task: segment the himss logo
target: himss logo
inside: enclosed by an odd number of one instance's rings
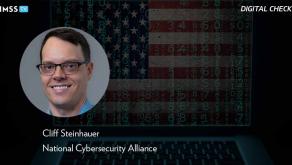
[[[0,13],[28,13],[29,11],[29,6],[21,5],[23,6],[0,6]]]

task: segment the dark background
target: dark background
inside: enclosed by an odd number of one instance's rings
[[[291,119],[289,115],[290,108],[291,82],[290,78],[291,62],[289,61],[292,51],[291,37],[292,39],[291,13],[254,13],[254,19],[253,50],[254,88],[253,109],[256,114],[256,120],[249,132],[255,135],[261,139],[275,164],[292,164],[291,158],[291,138]],[[42,140],[40,135],[43,128],[51,127],[52,119],[35,108],[25,96],[22,90],[19,78],[19,66],[22,55],[26,47],[33,38],[49,28],[49,10],[47,2],[31,2],[27,3],[30,7],[30,12],[26,14],[22,14],[0,13],[1,29],[1,91],[3,100],[1,111],[1,138],[3,137],[1,149],[4,154],[4,158],[8,159],[9,164],[29,164],[33,157]]]

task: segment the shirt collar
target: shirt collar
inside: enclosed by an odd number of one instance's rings
[[[86,99],[85,103],[83,104],[80,110],[80,114],[82,114],[90,110],[93,106],[90,102]]]
[[[83,114],[84,113],[85,113],[90,110],[93,106],[88,100],[87,98],[86,100],[80,109],[80,111],[79,115]],[[50,109],[48,107],[48,111],[51,116],[52,114],[52,113]]]

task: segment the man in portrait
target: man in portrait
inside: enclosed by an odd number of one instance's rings
[[[94,106],[88,101],[87,92],[88,81],[91,79],[93,70],[93,64],[90,57],[90,47],[85,37],[81,33],[69,28],[59,28],[49,32],[49,33],[45,36],[41,45],[40,54],[40,62],[37,66],[40,72],[40,76],[42,84],[43,90],[48,99],[50,115],[51,114],[58,117],[69,117],[78,115],[86,112]]]

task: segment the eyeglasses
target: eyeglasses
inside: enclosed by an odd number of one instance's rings
[[[40,64],[36,65],[36,66],[41,73],[42,74],[50,76],[54,74],[57,66],[60,66],[63,72],[68,75],[71,74],[76,73],[78,70],[80,65],[89,63],[86,61],[82,62],[67,62],[59,64],[50,64],[52,63],[44,64]]]

